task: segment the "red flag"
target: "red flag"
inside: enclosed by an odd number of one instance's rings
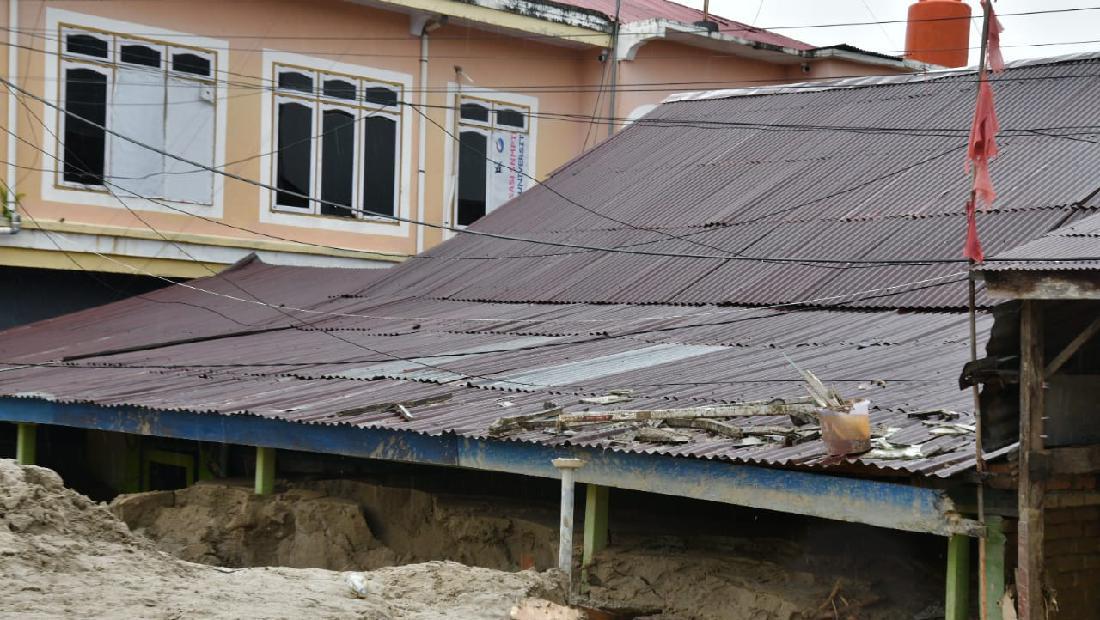
[[[968,172],[972,161],[975,167],[973,190],[988,205],[992,203],[995,195],[988,168],[989,160],[998,154],[998,147],[994,138],[999,129],[999,123],[995,112],[992,87],[984,80],[980,82],[974,117],[970,134],[967,167]]]
[[[1000,35],[1004,30],[995,13],[991,2],[986,0],[983,2],[990,18],[988,36],[988,42],[987,53],[989,66],[993,73],[1001,73],[1004,69],[1004,61],[1000,46]]]
[[[964,247],[963,256],[976,262],[982,262],[984,259],[984,255],[978,235],[977,231],[975,198],[971,197],[968,201],[966,206],[967,220],[967,233]]]

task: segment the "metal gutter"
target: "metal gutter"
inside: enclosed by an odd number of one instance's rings
[[[434,435],[387,429],[371,429],[347,425],[298,423],[248,415],[216,415],[177,411],[156,411],[132,407],[109,407],[77,403],[65,404],[50,402],[46,393],[0,399],[0,421],[56,425],[155,436],[344,455],[353,457],[464,468],[558,479],[553,458],[581,458],[587,463],[577,474],[577,482],[711,501],[900,530],[944,535],[980,535],[979,525],[961,516],[945,491],[893,483],[698,459],[689,459],[462,437],[449,433]]]

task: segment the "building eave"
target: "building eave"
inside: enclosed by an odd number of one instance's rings
[[[535,2],[523,0],[346,0],[352,3],[410,14],[427,14],[448,17],[453,23],[466,24],[485,29],[521,36],[534,36],[546,39],[550,42],[562,42],[589,47],[607,47],[612,29],[612,22],[599,13],[549,2]]]
[[[133,407],[51,402],[47,395],[0,398],[0,421],[44,424],[201,441],[213,441],[418,464],[453,467],[548,478],[560,476],[550,461],[560,457],[579,458],[587,462],[577,473],[577,482],[718,502],[900,530],[944,535],[979,535],[981,525],[963,517],[945,491],[897,483],[697,459],[684,459],[574,447],[554,447],[527,442],[480,439],[451,434],[431,435],[414,432],[331,424],[290,422],[249,415],[224,416],[180,411],[159,411]]]

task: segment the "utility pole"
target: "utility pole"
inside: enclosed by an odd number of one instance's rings
[[[608,59],[611,64],[610,69],[610,80],[608,123],[608,138],[614,134],[616,125],[616,96],[618,76],[618,61],[617,56],[620,31],[620,23],[621,0],[616,0],[616,5],[613,28],[610,53]]]

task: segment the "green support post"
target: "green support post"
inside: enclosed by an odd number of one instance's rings
[[[17,463],[23,465],[34,465],[36,462],[36,425],[31,423],[17,423],[17,435],[16,458]]]
[[[255,494],[260,495],[268,495],[272,494],[274,490],[275,472],[275,449],[268,447],[257,447],[256,452],[255,475]]]
[[[1003,531],[1003,518],[999,516],[986,516],[986,536],[980,543],[985,547],[985,573],[982,577],[985,583],[986,599],[986,611],[985,620],[1003,620],[1004,615],[1000,605],[1005,591],[1005,552],[1006,538]]]
[[[607,546],[608,540],[608,518],[609,488],[601,485],[587,484],[586,493],[583,546],[582,567],[582,582],[587,582],[587,572],[596,554]]]
[[[964,535],[953,535],[949,538],[948,547],[945,610],[945,620],[969,620],[969,578],[970,538]]]

